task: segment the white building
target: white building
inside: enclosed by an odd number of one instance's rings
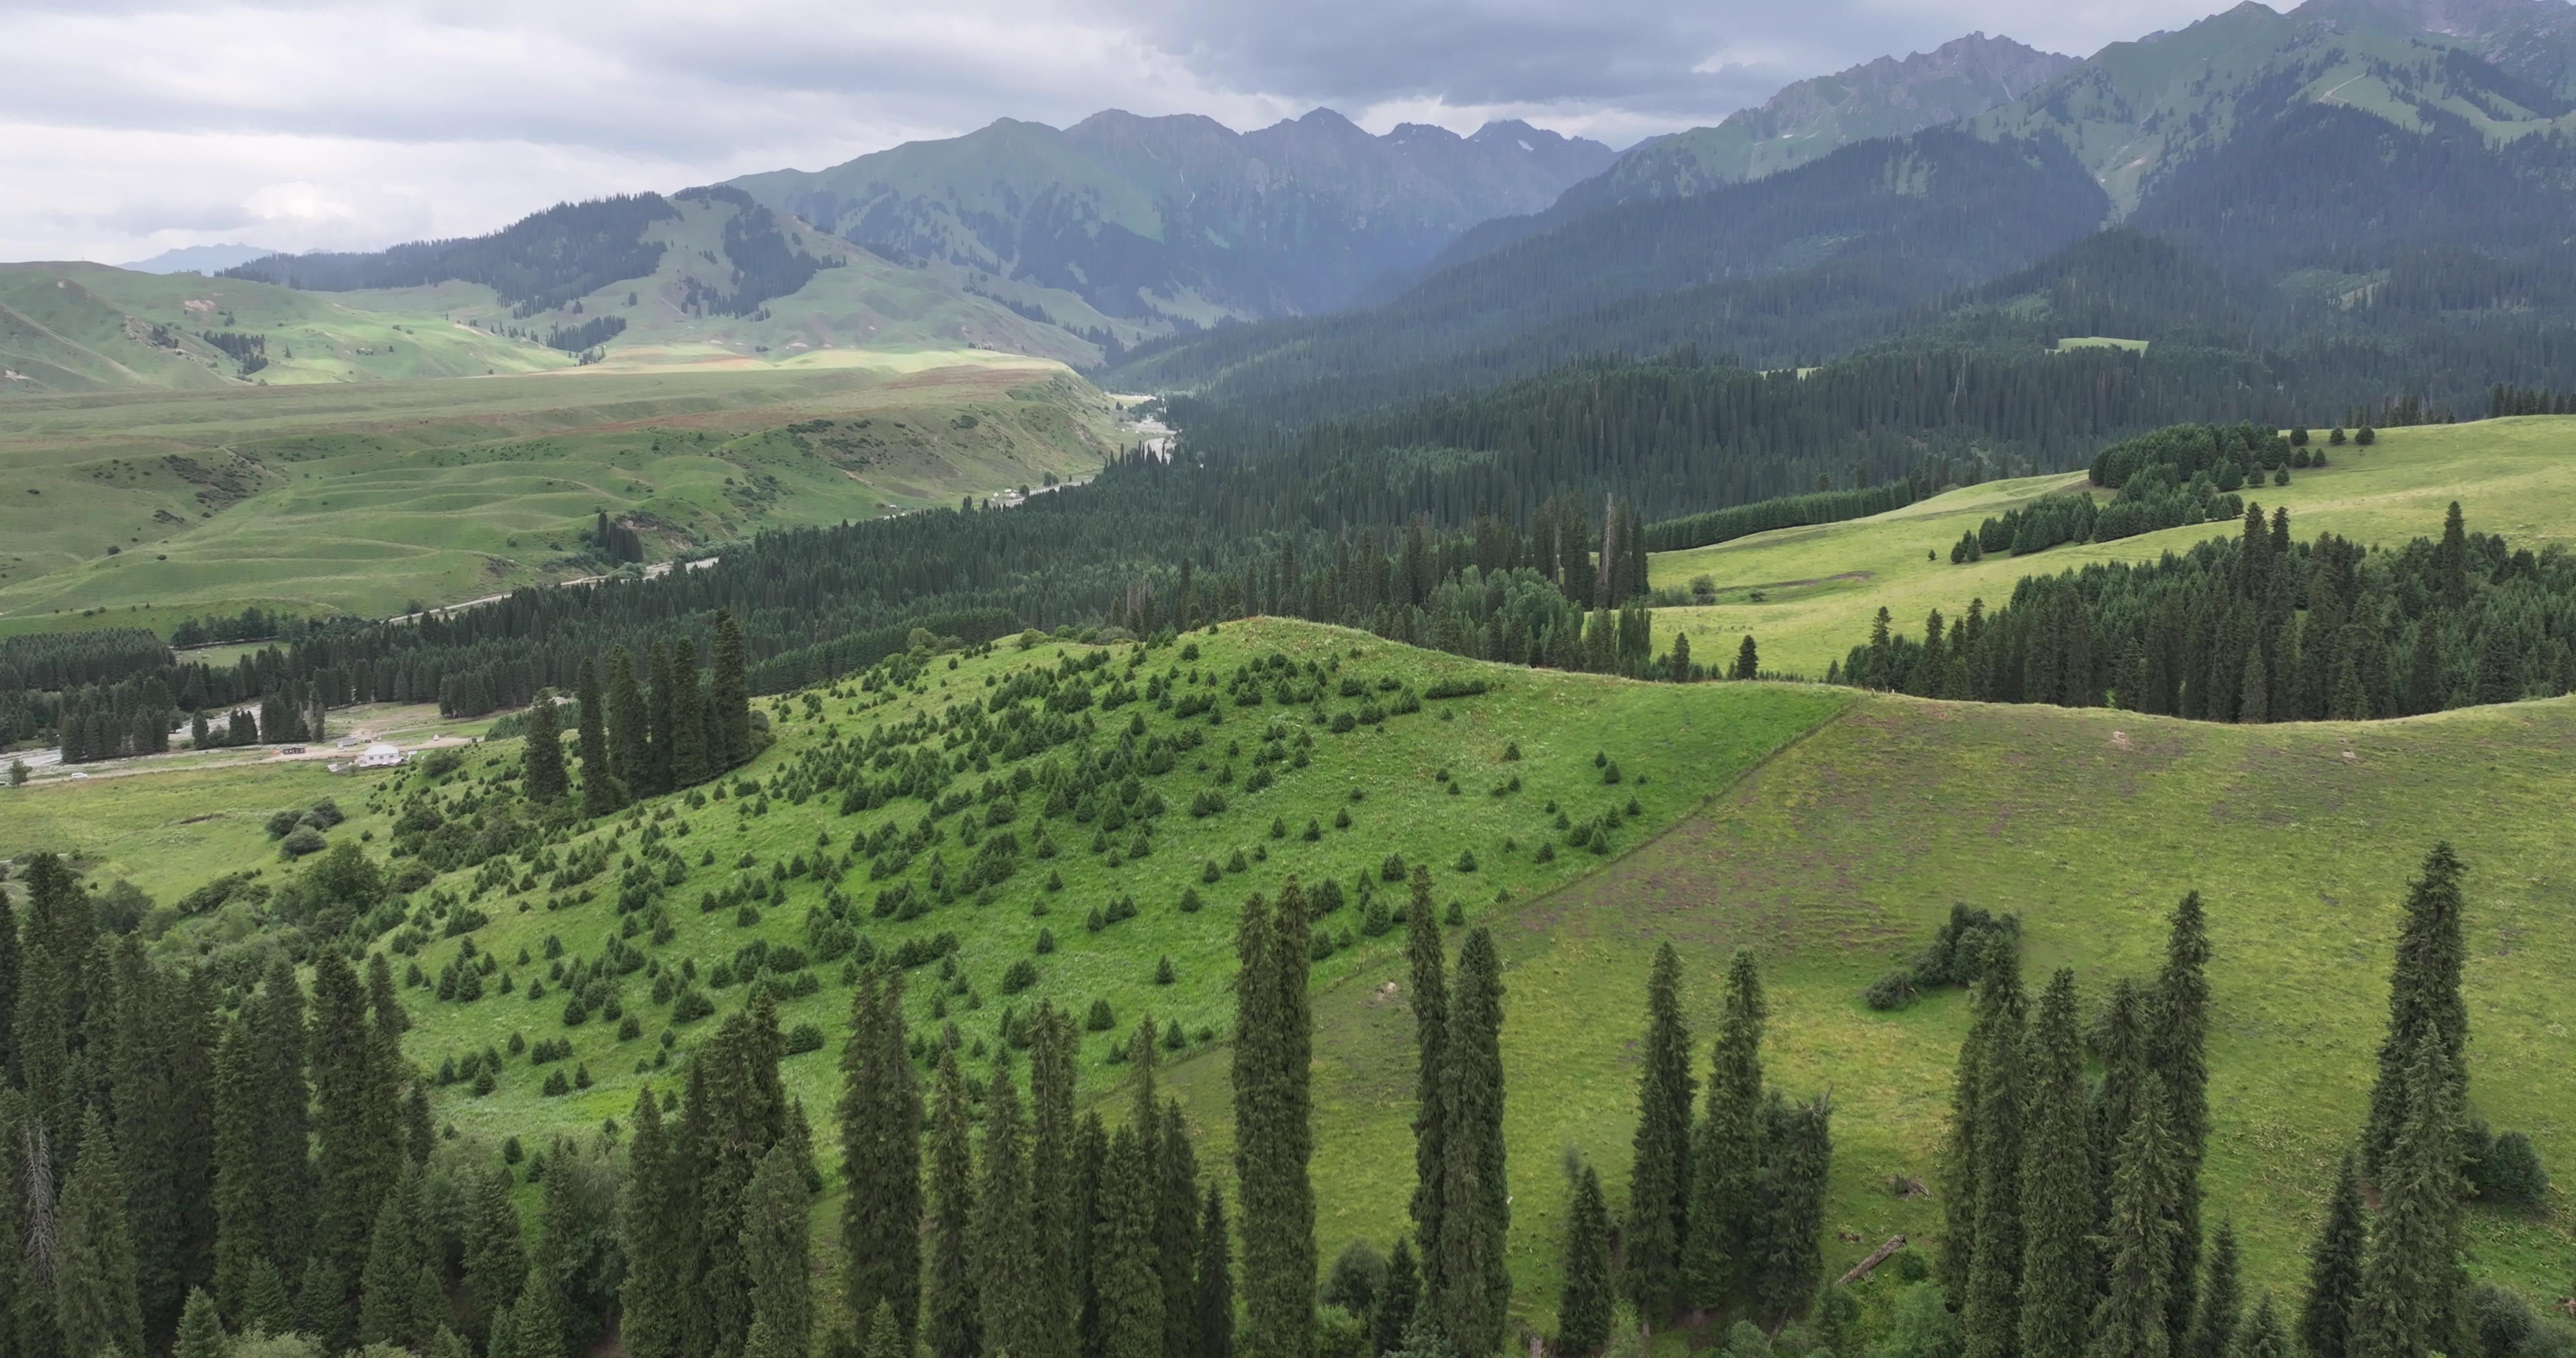
[[[367,746],[355,761],[355,767],[362,769],[388,768],[402,764],[406,758],[406,754],[392,743],[378,742]]]

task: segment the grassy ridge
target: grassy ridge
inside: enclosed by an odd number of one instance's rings
[[[1926,939],[1954,900],[2022,914],[2030,981],[2073,965],[2089,1004],[2115,976],[2152,974],[2172,899],[2195,887],[2208,899],[2215,942],[2210,1215],[2235,1217],[2258,1285],[2291,1288],[2338,1149],[2360,1125],[2403,883],[2435,837],[2451,838],[2469,863],[2473,1098],[2496,1128],[2528,1131],[2563,1183],[2576,1163],[2576,1125],[2555,1075],[2571,1057],[2561,959],[2576,942],[2576,817],[2560,785],[2576,740],[2576,701],[2519,704],[2390,723],[2239,728],[2092,711],[1934,703],[1776,685],[1661,686],[1489,666],[1300,623],[1228,626],[1191,662],[1154,650],[1147,665],[1222,676],[1271,650],[1425,687],[1445,677],[1495,676],[1504,687],[1341,735],[1317,733],[1311,765],[1203,820],[1186,803],[1274,721],[1293,732],[1307,708],[1233,708],[1156,788],[1171,803],[1148,857],[1113,869],[1087,850],[1089,827],[1046,822],[1064,853],[1024,864],[988,905],[959,900],[907,925],[866,918],[866,859],[842,883],[877,946],[954,930],[964,979],[983,1002],[942,1001],[969,1041],[991,1040],[1003,1003],[1109,1001],[1117,1026],[1084,1039],[1085,1087],[1119,1111],[1107,1048],[1147,1012],[1179,1020],[1189,1037],[1169,1075],[1220,1173],[1231,1141],[1223,1032],[1236,905],[1291,872],[1353,886],[1391,853],[1434,867],[1436,900],[1494,927],[1504,950],[1517,1313],[1542,1323],[1553,1306],[1565,1152],[1588,1156],[1622,1195],[1645,970],[1660,941],[1684,950],[1687,1001],[1704,1053],[1728,951],[1756,948],[1771,992],[1770,1078],[1797,1096],[1830,1090],[1839,1115],[1828,1223],[1827,1262],[1837,1272],[1890,1233],[1935,1234],[1940,1203],[1890,1195],[1889,1175],[1931,1178],[1966,1004],[1952,992],[1891,1015],[1866,1010],[1857,991]],[[595,955],[614,932],[614,858],[593,903],[549,913],[544,889],[487,893],[477,946],[502,958],[522,993],[448,1005],[412,990],[411,1054],[426,1066],[521,1035],[570,1038],[572,1058],[541,1070],[515,1058],[491,1097],[444,1090],[438,1116],[480,1137],[585,1128],[625,1114],[664,1020],[639,973],[622,990],[643,1035],[622,1043],[603,1019],[562,1029],[559,994],[527,1002],[550,933],[574,956]],[[95,845],[94,880],[129,874],[161,898],[227,867],[267,864],[266,812],[332,794],[353,817],[332,836],[389,832],[396,798],[352,781],[274,765],[51,785],[0,796],[0,851],[52,841]],[[1387,1241],[1410,1183],[1411,1018],[1401,993],[1400,935],[1358,938],[1317,965],[1317,1182],[1325,1257],[1355,1235]],[[692,908],[748,852],[760,868],[924,809],[910,801],[844,818],[828,796],[800,804],[735,798],[686,809],[688,878],[665,898],[679,936],[652,955],[708,968],[754,938],[798,947],[822,884],[797,876],[752,926]],[[983,680],[1062,653],[1056,642],[930,670],[919,693],[767,703],[781,739],[746,772],[770,787],[823,737],[984,694]],[[2576,1247],[2562,1214],[2544,1222],[2473,1213],[2477,1271],[2540,1296],[2556,1296]],[[1639,800],[1608,860],[1566,847],[1542,808],[1552,798],[1581,819],[1627,795]],[[784,1017],[836,1035],[847,996],[835,962]],[[789,1059],[790,1086],[816,1110],[832,1099],[835,1039],[823,1052]],[[249,920],[229,915],[178,930],[171,948],[237,937]],[[517,754],[508,740],[469,753],[466,778],[507,773]],[[1138,916],[1090,933],[1084,914],[1115,896],[1134,896]],[[580,1063],[596,1080],[589,1091],[546,1098],[543,1076]],[[1039,963],[1038,987],[1006,1000],[996,979],[1023,956]],[[935,966],[912,974],[915,1024],[934,1025]],[[640,828],[623,819],[588,832],[634,852]],[[1240,850],[1246,869],[1204,885],[1199,870]],[[433,976],[460,945],[440,939],[418,958]],[[1605,786],[1593,753],[1619,760],[1625,781]],[[1359,933],[1360,910],[1348,905],[1325,925]],[[1011,828],[1034,837],[1036,800]],[[1092,713],[1111,731],[1135,709]],[[1032,954],[1042,926],[1059,951]],[[1192,887],[1208,908],[1177,910]]]
[[[1874,518],[1759,534],[1706,548],[1655,554],[1649,576],[1656,587],[1683,587],[1704,574],[1718,587],[1715,605],[1655,610],[1658,650],[1676,630],[1689,632],[1695,658],[1729,660],[1747,631],[1756,638],[1765,669],[1816,676],[1864,640],[1876,608],[1887,606],[1900,629],[1917,633],[1933,607],[1955,620],[1975,596],[1998,605],[2024,575],[2056,573],[2099,561],[2147,561],[2235,529],[2226,524],[2189,526],[2098,544],[2066,545],[2022,558],[1990,553],[1980,563],[1952,566],[1948,552],[1964,531],[2044,494],[2082,489],[2086,480],[2078,474],[2001,481],[1950,492]],[[2527,417],[2381,431],[2373,448],[2333,448],[2326,469],[2292,472],[2292,485],[2247,487],[2247,500],[2290,510],[2293,536],[2303,540],[2329,530],[2364,544],[2398,545],[2417,536],[2439,536],[2445,505],[2458,499],[2471,529],[2501,534],[2518,548],[2576,545],[2576,417]]]
[[[91,608],[146,625],[245,606],[387,615],[415,600],[443,604],[598,569],[569,560],[596,510],[642,518],[654,557],[686,544],[737,540],[765,527],[832,522],[927,506],[1093,469],[1116,438],[1114,407],[1090,387],[1049,362],[978,355],[935,367],[893,360],[880,367],[616,374],[27,400],[0,408],[0,629],[63,627]],[[834,423],[818,435],[793,435],[781,426],[821,418]]]

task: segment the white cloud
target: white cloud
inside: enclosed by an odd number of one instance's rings
[[[1790,80],[1983,29],[2078,53],[2219,8],[2219,0],[1822,0],[1794,8],[1750,0],[1027,0],[926,6],[785,0],[750,9],[678,0],[408,0],[404,3],[223,0],[20,0],[0,52],[0,258],[130,258],[178,245],[244,239],[288,249],[376,247],[403,239],[484,231],[561,199],[692,185],[777,166],[819,167],[911,139],[955,135],[1005,115],[1064,125],[1100,108],[1203,113],[1244,129],[1330,103],[1374,131],[1412,120],[1464,130],[1508,116],[1614,143],[1717,118]]]

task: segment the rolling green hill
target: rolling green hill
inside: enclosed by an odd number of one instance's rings
[[[1974,564],[1951,565],[1949,547],[1983,520],[2047,494],[2086,489],[2083,473],[1994,482],[1948,493],[1869,519],[1759,534],[1706,548],[1654,554],[1649,567],[1653,586],[1687,589],[1702,575],[1714,586],[1715,604],[1655,610],[1659,651],[1675,630],[1689,632],[1694,656],[1733,656],[1743,634],[1755,636],[1765,670],[1818,676],[1866,636],[1876,609],[1887,606],[1901,630],[1918,630],[1930,609],[1960,617],[1972,597],[2000,604],[2024,575],[2056,573],[2099,561],[2148,561],[2234,529],[2224,524],[2189,526],[2096,544],[2074,544],[2019,558],[1995,553]],[[2292,485],[2247,487],[2246,499],[2290,511],[2293,536],[2303,541],[2329,530],[2360,543],[2394,547],[2417,537],[2438,537],[2446,504],[2457,499],[2470,526],[2532,550],[2576,546],[2576,419],[2553,415],[2379,431],[2374,447],[2330,449],[2327,469],[2294,472]]]
[[[1537,1320],[1551,1311],[1566,1153],[1590,1157],[1622,1194],[1645,966],[1660,941],[1683,948],[1692,1023],[1706,1036],[1727,952],[1755,948],[1771,995],[1770,1079],[1799,1096],[1832,1091],[1837,1145],[1825,1261],[1837,1273],[1890,1232],[1926,1239],[1940,1204],[1888,1193],[1889,1176],[1930,1178],[1965,1008],[1955,991],[1888,1015],[1866,1010],[1857,991],[1925,940],[1954,900],[2021,914],[2031,977],[2072,965],[2091,1004],[2113,977],[2152,971],[2172,900],[2202,890],[2216,939],[2210,1195],[2244,1234],[2256,1284],[2293,1287],[2336,1150],[2360,1122],[2403,881],[2434,837],[2450,837],[2469,863],[2472,1099],[2496,1128],[2527,1130],[2552,1166],[2576,1154],[2554,1079],[2570,1040],[2551,1002],[2576,872],[2559,770],[2576,743],[2576,702],[2528,703],[2371,725],[2209,726],[2097,711],[1945,704],[1777,684],[1654,685],[1479,664],[1307,624],[1253,620],[1162,647],[1007,644],[874,682],[762,702],[778,742],[713,795],[665,798],[514,858],[417,879],[397,964],[432,981],[472,947],[498,961],[471,1002],[408,987],[410,1055],[432,1071],[488,1049],[501,1057],[495,1088],[443,1087],[436,1116],[486,1142],[624,1119],[671,1026],[684,1050],[712,1021],[670,1022],[681,988],[731,1009],[752,966],[789,991],[783,1023],[814,1026],[825,1049],[787,1061],[788,1084],[812,1108],[829,1107],[849,974],[831,903],[876,956],[955,937],[911,972],[915,1030],[953,1021],[978,1056],[1039,999],[1114,1020],[1082,1041],[1083,1086],[1115,1115],[1121,1071],[1110,1050],[1146,1014],[1181,1029],[1167,1060],[1211,1166],[1223,1166],[1230,1121],[1224,1048],[1232,921],[1244,893],[1332,880],[1345,902],[1319,922],[1316,1089],[1320,1239],[1327,1258],[1354,1235],[1386,1242],[1409,1181],[1410,1049],[1399,933],[1369,905],[1403,903],[1386,857],[1431,869],[1435,907],[1495,929],[1504,951],[1516,1313]],[[333,797],[351,817],[329,837],[376,852],[508,806],[517,742],[500,740],[369,782],[284,764],[40,783],[0,795],[0,849],[71,848],[97,883],[130,877],[167,904],[188,884],[238,869],[282,879],[262,826],[272,811]],[[1135,743],[1139,818],[1109,831],[1112,782],[1056,784],[1079,745],[1024,753],[918,717],[989,707],[996,683],[1097,658],[1094,748]],[[849,743],[891,730],[958,761],[938,839],[880,878],[933,809],[913,795],[843,814],[841,788],[817,781]],[[2476,1271],[2542,1296],[2566,1276],[2565,1224],[2475,1213]],[[259,912],[241,896],[167,932],[158,948],[231,970],[257,963]],[[549,939],[572,961],[634,949],[640,969],[611,979],[621,1009],[567,1027]],[[1474,678],[1496,687],[1403,712],[1402,692]],[[1009,834],[1016,868],[983,887],[956,885]],[[1216,725],[1146,697],[1163,674],[1180,698],[1214,697]],[[1602,857],[1556,826],[1551,803],[1588,831],[1619,811]],[[928,908],[912,920],[873,913],[888,887]],[[567,1045],[544,1064],[511,1050],[514,1037]],[[652,881],[643,910],[620,915],[621,882]],[[1262,676],[1255,706],[1235,702],[1237,666]],[[1336,733],[1337,717],[1374,703],[1391,714]]]
[[[1092,474],[1119,440],[1113,403],[1056,364],[986,352],[871,356],[848,353],[770,365],[620,372],[611,364],[552,376],[21,399],[0,407],[0,628],[60,627],[93,609],[151,627],[246,606],[387,616],[416,601],[445,604],[608,569],[582,539],[602,509],[640,531],[648,562],[748,537],[764,527],[836,523]]]

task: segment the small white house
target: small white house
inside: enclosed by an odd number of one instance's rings
[[[355,761],[355,767],[362,769],[388,768],[402,764],[406,758],[405,753],[393,744],[382,742],[369,744]]]

